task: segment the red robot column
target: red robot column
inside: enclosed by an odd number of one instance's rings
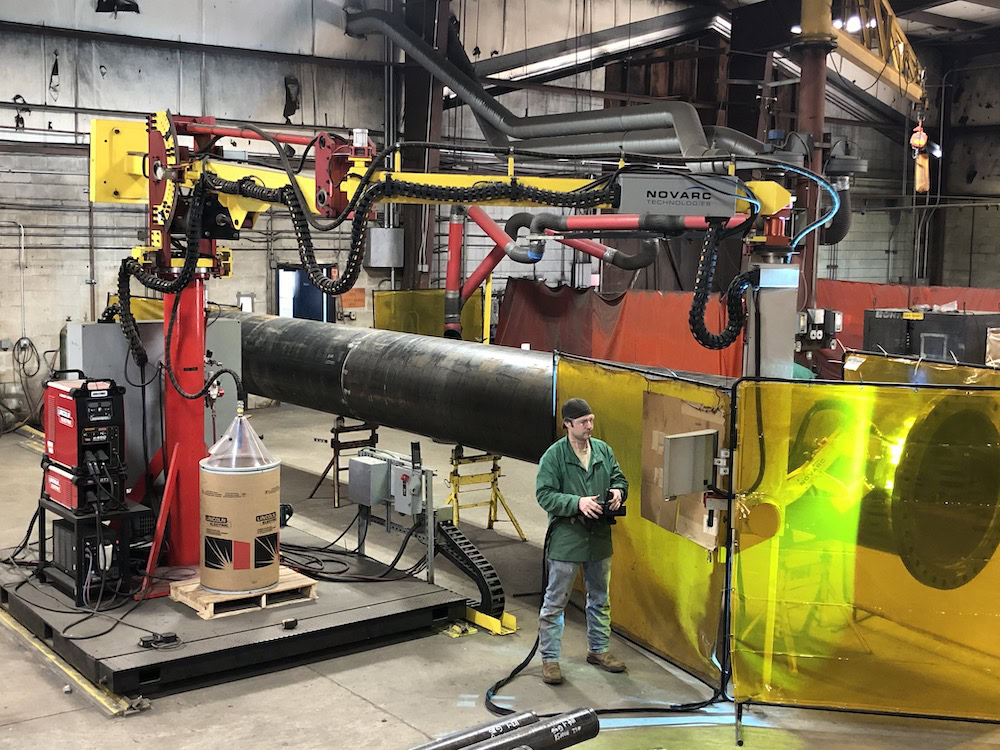
[[[198,566],[200,561],[200,506],[199,461],[207,455],[204,437],[204,399],[189,399],[182,397],[168,381],[164,389],[165,433],[164,456],[175,473],[175,493],[168,533],[168,564],[172,566]],[[189,393],[197,393],[204,384],[205,330],[205,302],[204,279],[199,274],[181,291],[171,342],[171,367],[181,388]],[[165,295],[164,332],[165,340],[176,295]]]

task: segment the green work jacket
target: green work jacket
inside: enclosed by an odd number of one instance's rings
[[[597,496],[600,503],[610,488],[622,489],[623,501],[627,497],[628,483],[617,462],[609,445],[600,439],[591,438],[591,459],[589,469],[585,470],[566,436],[551,445],[540,460],[536,481],[536,500],[549,515],[550,535],[547,557],[553,560],[571,562],[582,562],[604,560],[612,555],[611,525],[607,521],[586,519],[578,510],[580,497]]]

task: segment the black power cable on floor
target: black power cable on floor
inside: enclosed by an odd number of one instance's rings
[[[713,689],[713,694],[708,699],[684,704],[676,704],[594,709],[598,715],[688,713],[700,710],[725,699],[721,687]],[[539,645],[539,636],[537,636],[526,658],[506,676],[495,683],[487,690],[484,699],[484,706],[496,716],[508,716],[514,714],[514,710],[505,708],[496,704],[494,699],[499,691],[517,677],[529,664],[537,652]],[[542,593],[544,605],[544,594],[548,584],[547,554],[554,523],[549,524],[543,545],[542,566]],[[545,714],[539,713],[538,717],[547,718],[558,716],[559,711]]]
[[[423,569],[426,564],[426,555],[411,567],[405,570],[397,571],[399,575],[389,576],[396,568],[410,540],[423,524],[419,522],[407,531],[393,560],[377,576],[350,572],[352,564],[343,558],[360,558],[359,548],[352,551],[335,549],[330,549],[331,545],[340,539],[353,525],[360,515],[360,511],[337,539],[323,547],[289,544],[284,542],[281,546],[283,563],[302,574],[319,581],[335,583],[369,583],[390,582],[404,580]],[[340,570],[330,571],[325,568],[328,563],[342,566]],[[362,544],[367,531],[367,526],[362,537]]]

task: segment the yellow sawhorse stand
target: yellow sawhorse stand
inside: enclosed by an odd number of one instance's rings
[[[460,510],[488,506],[489,512],[487,528],[492,529],[498,518],[498,509],[501,504],[512,523],[522,541],[526,541],[526,537],[515,516],[508,505],[499,488],[500,468],[499,464],[501,455],[486,453],[465,456],[462,446],[457,446],[453,449],[451,460],[452,468],[449,479],[451,489],[447,502],[452,508],[455,527],[460,525]],[[489,500],[472,503],[461,504],[459,498],[462,489],[476,485],[481,485],[472,489],[484,490],[488,484],[490,495]],[[460,474],[460,468],[465,465],[482,463],[491,462],[493,468],[488,472],[464,475]]]

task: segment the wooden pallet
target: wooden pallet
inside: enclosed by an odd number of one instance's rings
[[[201,619],[212,619],[314,600],[318,597],[315,580],[282,566],[280,570],[278,583],[268,590],[254,594],[221,594],[201,589],[199,577],[171,583],[170,588],[170,598],[194,609]]]

